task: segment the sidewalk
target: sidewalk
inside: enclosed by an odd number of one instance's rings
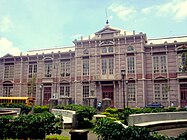
[[[97,140],[97,138],[96,134],[89,130],[88,136],[88,140]],[[71,135],[69,133],[71,129],[64,129],[62,133],[63,136],[71,137]]]
[[[187,126],[186,128],[177,128],[164,130],[156,131],[157,132],[160,134],[161,134],[172,137],[176,137],[181,134],[187,130]],[[97,140],[97,135],[91,131],[89,130],[88,136],[88,140]],[[63,136],[66,136],[70,138],[71,136],[69,133],[69,131],[72,129],[64,129],[62,133]]]

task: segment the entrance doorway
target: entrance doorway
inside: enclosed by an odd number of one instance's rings
[[[51,87],[44,87],[44,96],[43,105],[45,105],[49,104],[49,100],[51,97]]]
[[[187,106],[187,84],[180,84],[180,88],[181,102],[181,107],[183,107]]]
[[[111,86],[102,86],[102,98],[105,99],[107,98],[111,100],[110,105],[111,107],[115,106],[113,105],[114,101],[113,103],[114,97],[114,89],[113,85]]]

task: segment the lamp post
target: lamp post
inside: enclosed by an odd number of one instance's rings
[[[42,106],[42,96],[43,84],[41,84],[40,87],[40,106]]]
[[[123,100],[124,110],[125,108],[125,97],[124,84],[125,72],[125,70],[121,70],[122,82],[123,92],[122,96],[123,94]]]
[[[126,80],[126,94],[127,98],[126,96],[127,102],[127,109],[128,107],[128,80]]]

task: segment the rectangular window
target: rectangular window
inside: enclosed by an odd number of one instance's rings
[[[159,57],[158,56],[154,56],[153,58],[154,72],[154,73],[158,73],[159,71]]]
[[[83,85],[83,98],[88,97],[89,97],[89,85]]]
[[[102,75],[106,75],[107,65],[107,60],[106,59],[102,59]]]
[[[105,74],[113,75],[114,73],[114,58],[110,57],[111,58],[102,58],[102,75],[107,75]]]
[[[4,78],[7,79],[13,79],[14,75],[14,64],[5,64]]]
[[[165,83],[155,83],[154,85],[155,99],[156,102],[160,102],[162,100],[167,100],[168,98],[168,85]]]
[[[164,55],[160,55],[162,56],[154,56],[153,59],[153,67],[154,73],[166,73],[167,72],[166,63],[166,56]]]
[[[52,62],[46,62],[45,65],[45,77],[51,77],[52,75]]]
[[[162,87],[162,100],[167,100],[168,98],[168,87],[166,83],[165,83],[161,85]]]
[[[3,96],[6,97],[12,97],[13,96],[12,92],[13,94],[13,87],[11,86],[4,86],[3,89]]]
[[[179,69],[178,68],[179,72],[183,72],[187,71],[187,53],[181,53],[183,54],[178,54],[178,67]]]
[[[134,56],[129,57],[127,58],[128,64],[128,73],[134,73],[135,64],[134,63]]]
[[[37,73],[37,64],[29,64],[29,73],[28,77],[31,78],[35,75],[36,77]]]
[[[160,71],[162,72],[160,73],[166,73],[167,72],[166,67],[166,56],[160,56],[160,66],[161,64],[160,68],[161,67]]]
[[[127,89],[128,97],[128,101],[136,101],[136,96],[135,83],[128,83],[128,91]]]
[[[160,84],[155,84],[154,87],[155,97],[155,101],[160,101],[161,97],[160,99],[161,96],[160,95],[161,93]]]
[[[113,74],[114,68],[114,59],[113,58],[109,58],[109,74]]]
[[[63,96],[69,97],[70,95],[70,85],[68,84],[62,84],[64,85],[60,85],[60,97],[65,97]]]
[[[61,63],[61,77],[70,76],[70,61],[64,61],[62,62]]]
[[[83,58],[83,75],[89,75],[89,59],[87,58]]]

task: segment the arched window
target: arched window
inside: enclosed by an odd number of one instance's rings
[[[134,47],[132,46],[128,46],[127,51],[134,51]]]
[[[89,52],[86,48],[83,52],[84,55],[88,55],[89,53]]]
[[[109,47],[108,50],[108,52],[113,52],[113,47]]]
[[[53,62],[52,58],[48,57],[46,57],[45,59],[44,57],[45,71],[45,77],[51,77],[52,75],[52,62]]]

